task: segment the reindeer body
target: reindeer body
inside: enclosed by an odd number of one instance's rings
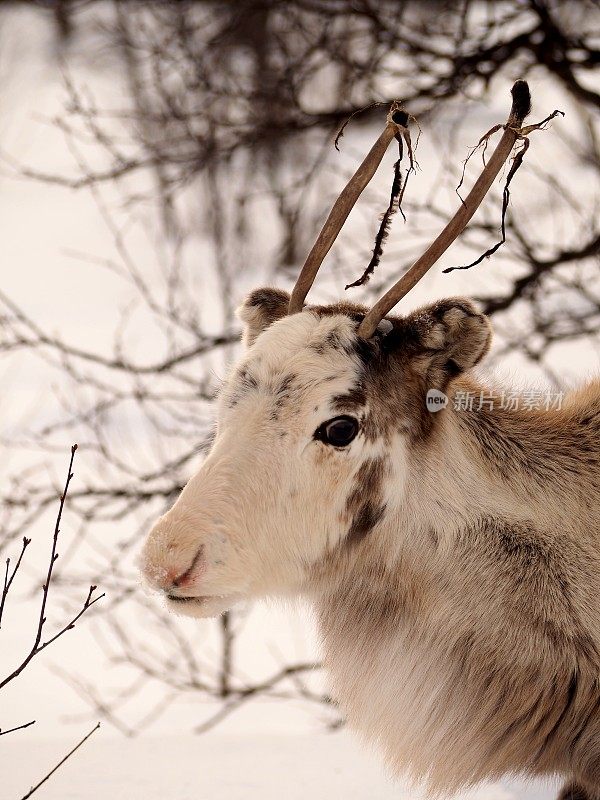
[[[438,420],[434,434],[409,454],[408,476],[401,503],[378,524],[375,535],[368,534],[351,548],[338,548],[315,573],[309,594],[315,604],[333,689],[354,728],[381,745],[393,767],[426,780],[433,791],[450,791],[509,772],[536,774],[557,772],[575,776],[593,797],[600,789],[600,381],[568,396],[561,411],[498,410],[454,411],[452,402]],[[456,381],[453,391],[490,392],[465,379]]]
[[[458,391],[479,391],[469,371],[489,349],[490,326],[466,299],[446,300],[402,318],[394,318],[369,341],[356,336],[365,309],[348,305],[313,307],[287,318],[288,295],[274,290],[258,290],[241,307],[249,351],[230,377],[220,400],[218,432],[212,452],[171,509],[154,527],[144,549],[144,571],[149,582],[166,593],[173,610],[200,617],[222,612],[240,598],[293,594],[309,597],[316,609],[334,693],[355,729],[381,746],[393,767],[427,783],[433,792],[449,791],[508,772],[559,773],[577,781],[577,797],[600,798],[600,381],[568,396],[561,409],[542,411],[487,409],[456,411],[451,400]],[[433,415],[424,400],[431,388],[450,396],[448,407]]]

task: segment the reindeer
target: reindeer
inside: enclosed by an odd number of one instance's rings
[[[600,380],[568,394],[560,408],[530,410],[483,403],[459,408],[458,396],[490,392],[471,372],[489,350],[492,328],[469,299],[447,298],[405,316],[387,314],[398,300],[398,285],[370,310],[355,304],[304,305],[315,271],[301,275],[292,295],[270,288],[254,290],[239,309],[247,349],[227,380],[218,403],[218,427],[212,450],[169,512],[157,521],[142,551],[145,577],[175,612],[195,617],[217,616],[241,600],[271,596],[304,596],[314,605],[334,694],[353,728],[380,747],[392,768],[424,783],[432,793],[451,792],[508,773],[565,776],[564,800],[600,800]],[[498,149],[508,156],[522,128],[523,115],[514,105]],[[425,398],[433,390],[449,402],[433,414]],[[416,282],[413,271],[399,281],[401,293]],[[458,211],[463,218],[473,211],[470,195]]]

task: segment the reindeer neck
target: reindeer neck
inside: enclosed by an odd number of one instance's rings
[[[449,394],[448,404],[434,425],[431,436],[417,448],[411,474],[415,476],[413,495],[431,515],[441,521],[471,519],[475,516],[506,517],[513,519],[552,519],[552,527],[560,526],[562,518],[570,525],[574,516],[581,516],[580,505],[585,504],[593,515],[597,512],[596,503],[590,508],[589,498],[598,498],[600,487],[600,381],[595,381],[579,391],[566,395],[554,391],[536,390],[517,392],[485,386],[471,378],[462,378],[454,383]]]
[[[429,773],[432,783],[450,793],[464,780],[527,766],[530,753],[543,753],[549,738],[542,724],[528,725],[534,712],[567,720],[565,707],[575,719],[592,719],[588,708],[597,708],[600,641],[600,381],[565,398],[563,409],[478,406],[461,410],[453,405],[459,391],[484,391],[477,383],[457,380],[447,408],[438,415],[427,440],[407,449],[408,482],[388,486],[386,512],[379,524],[357,543],[342,542],[315,580],[312,595],[334,696],[338,697],[350,723],[385,744],[388,756],[419,778]],[[576,662],[577,691],[570,690]],[[473,752],[485,752],[478,760],[473,773]],[[540,763],[540,771],[555,769],[557,765]],[[569,727],[561,747],[567,752]]]
[[[465,378],[454,382],[447,407],[437,417],[427,438],[409,444],[393,469],[381,498],[386,508],[376,526],[359,541],[344,539],[333,551],[315,577],[318,585],[331,587],[336,581],[355,581],[358,574],[369,575],[368,571],[397,572],[400,565],[406,575],[407,560],[421,577],[427,573],[431,552],[445,543],[450,549],[462,530],[491,520],[496,525],[541,531],[552,539],[570,532],[576,538],[597,537],[600,530],[600,380],[559,400],[551,393],[506,394]]]

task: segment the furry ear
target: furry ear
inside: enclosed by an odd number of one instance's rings
[[[427,380],[428,388],[444,389],[451,379],[475,366],[489,350],[492,337],[492,329],[487,317],[479,312],[471,301],[461,298],[450,298],[413,312],[405,321],[413,333],[414,361]]]
[[[290,296],[286,291],[267,287],[255,290],[248,295],[237,311],[238,317],[244,324],[243,340],[249,348],[261,332],[274,322],[287,314]]]

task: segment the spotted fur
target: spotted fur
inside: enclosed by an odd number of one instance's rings
[[[365,310],[353,304],[307,307],[302,313],[287,317],[288,294],[263,288],[250,295],[240,311],[249,348],[225,386],[219,405],[218,430],[212,451],[170,511],[152,528],[142,556],[147,580],[157,588],[180,599],[170,603],[177,612],[201,617],[219,613],[241,599],[273,595],[304,595],[315,606],[333,691],[352,726],[380,747],[393,768],[427,784],[432,793],[448,792],[507,773],[562,774],[572,781],[562,792],[562,800],[600,800],[600,380],[568,395],[561,410],[539,411],[489,409],[455,411],[453,401],[459,392],[483,390],[470,371],[489,350],[490,325],[467,299],[443,300],[405,317],[391,318],[392,329],[363,342],[355,333]],[[315,434],[327,420],[343,414],[355,416],[361,429],[349,447],[331,447]],[[443,411],[430,414],[424,400],[429,388],[445,392],[451,400]]]

